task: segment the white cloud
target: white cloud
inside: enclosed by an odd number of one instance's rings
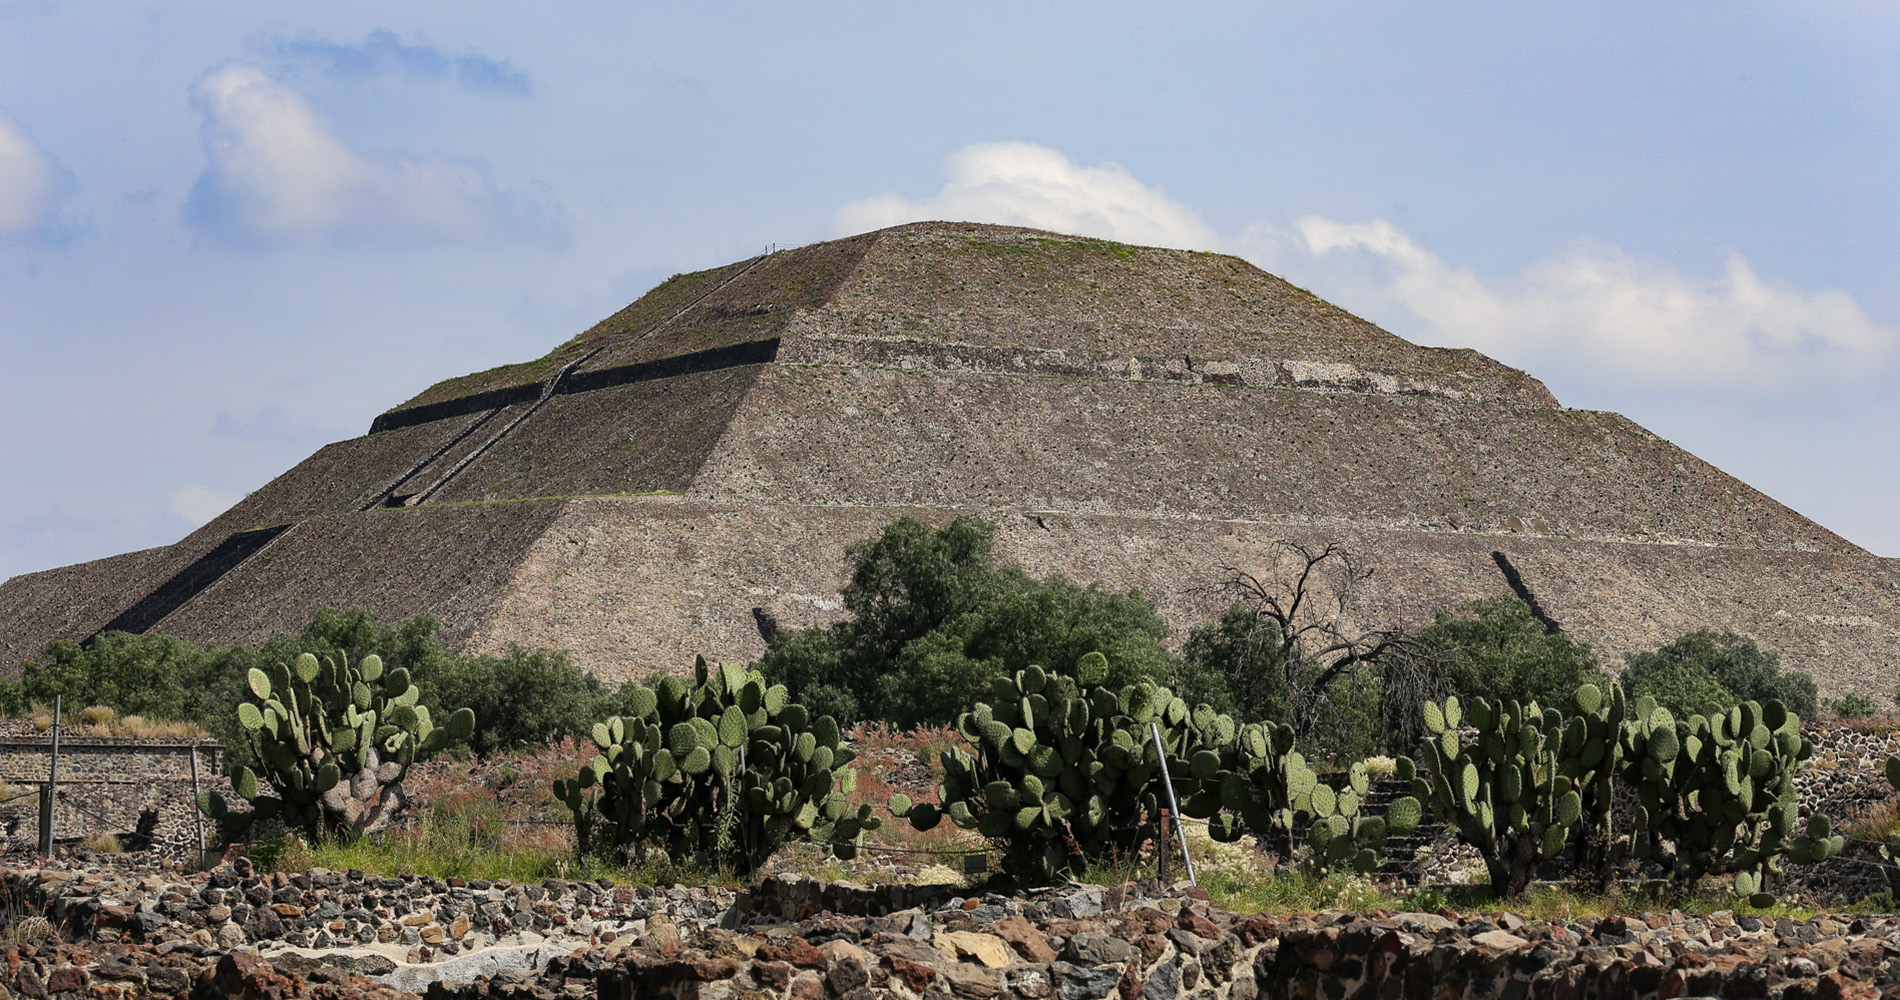
[[[230,508],[242,499],[242,495],[198,486],[186,486],[173,491],[168,508],[172,514],[185,520],[195,528],[206,524]]]
[[[1845,291],[1808,291],[1759,275],[1742,254],[1730,251],[1721,275],[1703,280],[1608,245],[1586,243],[1533,262],[1511,277],[1489,278],[1447,262],[1388,221],[1346,223],[1309,215],[1286,227],[1254,225],[1232,240],[1207,225],[1196,212],[1114,164],[1081,167],[1059,151],[1021,141],[969,145],[945,157],[943,188],[920,201],[889,193],[847,203],[836,211],[833,224],[846,234],[927,219],[1011,224],[1153,245],[1229,250],[1415,340],[1444,346],[1471,347],[1530,371],[1617,386],[1799,389],[1841,380],[1863,381],[1884,372],[1900,348],[1900,330],[1875,323]]]
[[[238,242],[277,242],[308,236],[390,241],[515,239],[555,243],[565,239],[565,220],[549,193],[500,190],[484,166],[457,159],[367,155],[351,148],[336,135],[302,96],[256,69],[234,65],[211,74],[196,89],[193,102],[202,115],[208,166],[195,185],[188,208],[189,219],[203,231]]]
[[[1703,280],[1604,244],[1583,244],[1530,264],[1513,277],[1490,279],[1450,264],[1385,220],[1350,224],[1309,215],[1286,229],[1254,226],[1242,240],[1243,251],[1267,268],[1280,270],[1355,309],[1429,342],[1477,349],[1533,371],[1569,370],[1610,382],[1703,387],[1800,387],[1840,378],[1859,379],[1882,369],[1900,344],[1900,331],[1876,323],[1844,291],[1806,291],[1760,276],[1740,253],[1729,251],[1721,276]]]
[[[888,193],[848,203],[836,211],[833,222],[842,233],[854,233],[919,220],[965,221],[1017,225],[1148,245],[1206,249],[1220,245],[1221,239],[1192,209],[1168,197],[1161,188],[1147,186],[1118,164],[1081,167],[1059,151],[1025,142],[1000,142],[969,145],[945,157],[943,174],[947,183],[935,194],[919,201]]]
[[[24,235],[40,231],[51,222],[58,200],[68,186],[66,174],[50,155],[30,139],[19,124],[0,112],[0,236]]]

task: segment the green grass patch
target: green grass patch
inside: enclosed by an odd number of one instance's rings
[[[507,822],[499,804],[462,802],[433,809],[412,826],[347,840],[335,839],[308,841],[291,832],[264,837],[250,847],[249,857],[264,871],[294,873],[317,867],[341,871],[354,869],[387,877],[406,875],[529,883],[549,878],[603,880],[622,885],[713,885],[736,889],[744,883],[731,873],[675,862],[657,851],[639,864],[616,865],[594,856],[576,858],[571,827]]]

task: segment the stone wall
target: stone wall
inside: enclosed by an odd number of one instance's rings
[[[704,887],[628,888],[552,879],[535,885],[367,876],[360,872],[259,876],[240,865],[194,875],[0,869],[0,897],[35,916],[17,920],[0,952],[0,989],[33,1000],[136,1000],[160,996],[198,1000],[396,1000],[412,993],[443,1000],[1262,1000],[1270,998],[1663,998],[1667,997],[1856,998],[1900,997],[1900,922],[1891,917],[1820,916],[1804,922],[1719,912],[1531,920],[1514,914],[1388,913],[1244,914],[1223,910],[1185,883],[1162,891],[1084,886],[1007,896],[769,881],[744,894]]]
[[[200,828],[192,764],[196,756],[198,788],[216,788],[229,797],[222,746],[214,739],[169,740],[97,738],[63,733],[60,739],[54,819],[55,842],[67,844],[109,835],[128,851],[151,848],[166,856],[186,856],[198,841]],[[50,772],[52,740],[49,735],[0,735],[0,780],[10,801],[0,805],[0,832],[9,850],[38,850],[39,797]],[[206,819],[201,825],[206,844],[217,841],[217,826]]]

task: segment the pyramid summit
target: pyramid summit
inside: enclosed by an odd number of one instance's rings
[[[1178,638],[1224,603],[1211,589],[1223,566],[1264,567],[1280,538],[1343,542],[1377,570],[1356,612],[1370,624],[1420,624],[1437,609],[1516,588],[1565,629],[1612,654],[1650,648],[1697,627],[1741,631],[1817,678],[1824,693],[1889,691],[1900,656],[1900,562],[1876,557],[1617,414],[1564,408],[1537,379],[1475,352],[1416,346],[1236,258],[977,224],[920,223],[775,253],[676,277],[539,359],[446,380],[379,415],[366,435],[327,446],[177,544],[16,577],[0,585],[0,666],[14,672],[49,642],[119,629],[252,645],[301,626],[321,606],[366,606],[386,620],[432,613],[458,648],[496,652],[511,643],[567,648],[581,665],[615,680],[708,657],[756,657],[768,621],[788,628],[836,618],[847,546],[906,513],[939,522],[966,512],[997,521],[999,552],[1033,572],[1140,589],[1158,602]]]

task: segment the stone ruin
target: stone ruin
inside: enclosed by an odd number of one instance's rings
[[[600,676],[618,680],[708,657],[753,658],[769,630],[835,619],[847,545],[907,513],[938,522],[969,512],[998,522],[1000,554],[1034,572],[1140,590],[1157,601],[1178,638],[1225,603],[1210,587],[1229,566],[1270,573],[1278,539],[1343,542],[1377,570],[1355,611],[1369,625],[1418,625],[1437,609],[1515,589],[1557,625],[1615,657],[1704,626],[1742,632],[1818,678],[1824,694],[1890,695],[1900,654],[1900,563],[1869,553],[1617,414],[1564,408],[1537,379],[1472,351],[1418,347],[1236,258],[983,225],[924,222],[789,250],[675,277],[540,359],[446,380],[378,416],[367,435],[329,445],[176,544],[13,578],[0,587],[0,667],[15,671],[53,639],[82,640],[103,630],[157,631],[200,642],[253,643],[299,628],[321,606],[366,606],[387,620],[432,613],[459,649],[498,652],[511,643],[564,648]]]

